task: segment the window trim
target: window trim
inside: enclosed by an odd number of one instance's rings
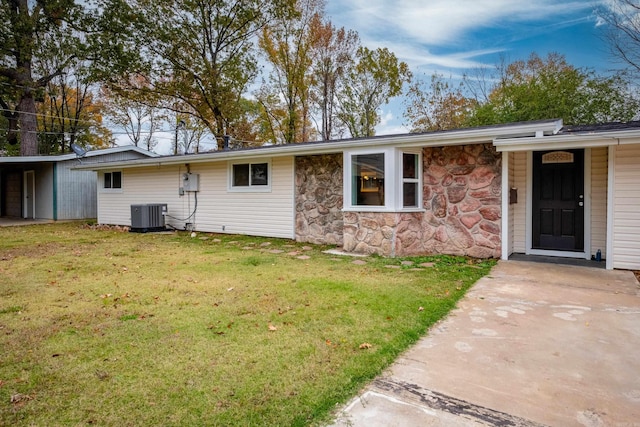
[[[343,151],[343,211],[348,212],[424,212],[423,201],[423,177],[422,148],[378,148],[347,150]],[[387,196],[384,205],[380,206],[358,205],[353,205],[352,180],[352,166],[353,156],[360,155],[379,154],[384,154],[385,168],[385,178],[384,191]],[[405,181],[403,175],[403,166],[402,162],[404,153],[418,155],[418,169],[417,178],[411,181],[418,183],[418,207],[403,207],[403,185]]]
[[[271,192],[272,182],[272,163],[270,159],[261,159],[257,160],[239,161],[228,162],[227,172],[227,191],[229,192],[248,193],[246,192],[255,193],[260,193]],[[266,164],[267,166],[267,185],[251,185],[251,165]],[[248,186],[234,186],[234,166],[239,165],[243,165],[248,163],[249,167],[249,179],[250,181]]]
[[[100,176],[100,186],[101,192],[110,193],[119,193],[123,191],[124,183],[124,174],[122,170],[114,170],[108,171],[103,172]],[[120,173],[120,187],[113,187],[113,173]],[[111,187],[105,187],[105,180],[107,175],[111,175]]]
[[[397,152],[397,171],[399,183],[398,187],[396,204],[401,212],[419,212],[424,211],[423,200],[423,174],[422,153],[422,149],[399,149]],[[408,154],[417,155],[417,164],[416,178],[404,178],[403,169],[403,154]],[[403,188],[405,183],[413,183],[417,184],[417,206],[404,206]]]
[[[394,194],[390,191],[393,189],[392,181],[394,181],[392,168],[388,167],[393,165],[392,158],[392,149],[382,149],[350,150],[344,152],[343,157],[343,211],[372,212],[388,212],[392,210],[393,201],[393,197],[389,197],[385,196],[385,205],[354,205],[352,202],[353,198],[352,185],[352,162],[354,156],[377,154],[384,154],[385,176],[384,191],[385,195]]]

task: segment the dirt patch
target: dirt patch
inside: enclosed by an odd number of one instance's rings
[[[635,276],[639,283],[640,283],[640,270],[635,270],[637,271],[633,271],[635,275]]]
[[[59,243],[43,243],[39,244],[13,248],[0,255],[0,261],[9,261],[16,257],[20,257],[41,258],[49,256],[60,251],[63,245]]]

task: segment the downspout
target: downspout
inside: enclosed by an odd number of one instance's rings
[[[53,221],[57,221],[58,217],[57,208],[57,189],[58,191],[57,184],[57,163],[53,162],[53,176],[52,180],[53,188],[52,198],[53,208]]]

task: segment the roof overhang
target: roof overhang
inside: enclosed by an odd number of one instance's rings
[[[39,163],[55,163],[65,161],[74,160],[79,158],[75,153],[69,153],[71,154],[66,154],[50,156],[22,156],[0,157],[0,164],[16,164]],[[89,151],[82,157],[80,159],[102,156],[124,152],[133,151],[145,155],[148,159],[160,156],[157,154],[132,145],[126,145],[109,148]]]
[[[557,132],[562,126],[562,120],[549,120],[467,129],[424,133],[383,136],[346,140],[265,146],[251,149],[224,151],[216,151],[208,153],[182,155],[101,163],[78,165],[73,169],[84,170],[101,170],[167,166],[173,165],[205,163],[225,161],[240,161],[246,159],[272,158],[290,156],[331,154],[340,153],[349,150],[385,147],[405,148],[490,143],[498,138],[509,138],[521,136],[532,136],[538,134],[548,135]]]
[[[630,144],[640,143],[640,129],[629,130],[570,134],[545,136],[512,138],[498,138],[494,139],[493,143],[498,152],[546,151],[549,150],[590,148],[597,147],[603,147],[615,145]]]

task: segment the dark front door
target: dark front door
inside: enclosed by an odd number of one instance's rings
[[[572,251],[584,251],[584,150],[563,150],[565,151],[539,152],[533,152],[533,212],[532,243],[533,249]]]

